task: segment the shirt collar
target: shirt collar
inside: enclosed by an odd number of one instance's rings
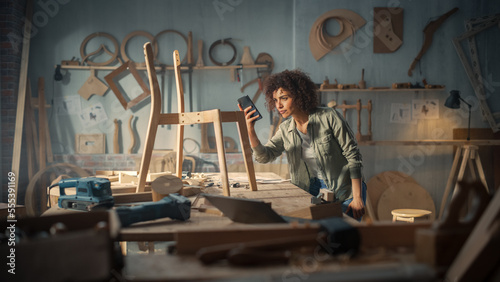
[[[292,116],[290,119],[290,125],[288,127],[288,132],[290,132],[296,130],[296,125],[294,120]],[[310,125],[312,120],[314,123],[314,117],[316,116],[318,109],[317,107],[316,109],[311,112],[308,117],[309,119],[309,121]]]

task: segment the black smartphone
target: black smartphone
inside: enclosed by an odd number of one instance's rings
[[[250,106],[252,107],[251,111],[255,109],[256,111],[252,116],[252,117],[259,116],[255,121],[262,119],[262,116],[248,95],[246,95],[238,99],[238,103],[241,105],[242,109],[244,109]]]

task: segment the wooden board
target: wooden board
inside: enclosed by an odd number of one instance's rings
[[[377,208],[379,200],[382,194],[392,185],[398,183],[417,183],[412,177],[404,173],[397,171],[386,171],[373,176],[367,183],[367,190],[369,205],[371,205],[373,217],[372,219],[377,220],[379,219],[377,212]]]
[[[401,46],[403,38],[403,8],[397,7],[392,8],[382,7],[374,7],[374,24],[373,49],[373,53],[391,53],[396,51]]]
[[[21,57],[21,63],[18,88],[17,103],[16,117],[13,146],[13,151],[11,171],[18,176],[20,173],[21,151],[22,147],[24,112],[28,78],[27,80],[29,51],[31,34],[31,25],[33,10],[33,1],[31,0],[26,3],[26,16],[24,25],[23,40],[23,45]],[[18,195],[18,181],[15,181],[14,189],[15,189],[14,195],[17,203]]]
[[[75,134],[75,154],[105,154],[105,134]]]
[[[434,220],[436,216],[435,205],[429,193],[421,186],[415,183],[397,183],[392,185],[382,193],[377,206],[377,212],[379,220],[392,220],[392,216],[391,211],[395,209],[419,209],[428,210],[432,212],[429,219]]]

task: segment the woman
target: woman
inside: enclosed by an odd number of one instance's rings
[[[287,155],[292,183],[315,196],[319,193],[319,188],[326,188],[334,192],[335,199],[341,201],[343,212],[358,220],[363,216],[366,197],[366,186],[362,180],[362,159],[353,133],[348,124],[337,111],[331,108],[322,108],[318,106],[316,87],[308,75],[298,70],[286,71],[269,76],[264,83],[264,90],[267,107],[269,111],[276,109],[285,120],[281,123],[275,135],[263,146],[255,133],[254,122],[259,116],[251,117],[255,111],[249,107],[245,109],[239,108],[245,112],[246,120],[250,141],[255,159],[258,163],[269,163],[281,155],[284,150]]]

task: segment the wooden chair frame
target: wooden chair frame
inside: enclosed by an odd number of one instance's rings
[[[184,93],[182,84],[180,60],[178,50],[173,51],[175,77],[176,79],[178,106],[178,113],[161,113],[161,96],[154,63],[154,57],[151,43],[147,42],[144,46],[145,57],[150,86],[151,96],[151,109],[149,123],[145,142],[144,151],[141,161],[137,192],[143,192],[145,188],[146,178],[150,163],[158,126],[165,124],[177,124],[177,149],[176,174],[180,179],[182,175],[183,146],[184,132],[184,125],[194,124],[213,123],[214,127],[223,190],[224,196],[230,196],[229,184],[223,139],[222,122],[237,122],[240,140],[245,164],[251,190],[256,192],[257,188],[255,174],[249,140],[244,113],[241,111],[236,111],[222,112],[218,109],[196,112],[184,112]]]
[[[346,113],[348,109],[356,109],[357,111],[357,129],[356,138],[358,142],[365,141],[371,141],[372,139],[372,121],[371,117],[372,107],[372,102],[373,101],[369,100],[367,105],[362,105],[361,101],[362,100],[358,99],[355,105],[348,105],[345,100],[344,100],[342,105],[337,105],[333,107],[336,108],[342,109],[344,119],[346,119]],[[365,108],[368,112],[368,133],[365,135],[361,134],[361,110]]]

